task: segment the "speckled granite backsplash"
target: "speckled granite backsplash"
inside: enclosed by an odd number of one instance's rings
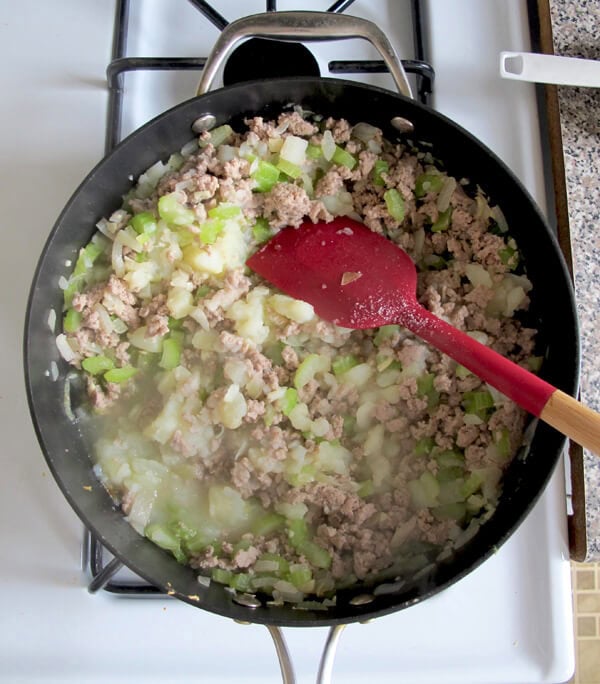
[[[600,89],[560,87],[558,91],[566,177],[566,183],[575,287],[582,345],[581,398],[583,403],[600,412],[600,332],[598,328],[600,308]],[[600,3],[596,0],[550,0],[550,6],[555,54],[600,60]],[[588,559],[600,560],[600,457],[584,451],[587,542]]]

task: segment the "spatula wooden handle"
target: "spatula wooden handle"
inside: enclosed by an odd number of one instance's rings
[[[585,406],[575,399],[560,390],[556,390],[550,397],[540,414],[540,418],[550,425],[569,437],[577,443],[600,456],[600,414]]]

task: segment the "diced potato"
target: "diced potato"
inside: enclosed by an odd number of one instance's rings
[[[364,445],[364,452],[367,457],[379,455],[383,449],[384,439],[384,427],[380,422],[378,424],[372,427],[367,434]]]
[[[278,313],[298,323],[304,323],[314,318],[314,309],[312,305],[306,302],[281,294],[275,294],[268,298],[268,305]]]
[[[225,529],[235,529],[242,528],[248,524],[251,512],[249,504],[242,498],[241,494],[232,488],[227,486],[214,485],[210,487],[208,492],[209,512],[211,518],[221,527]]]
[[[319,469],[327,473],[334,473],[342,475],[347,475],[352,458],[351,452],[340,444],[324,441],[319,444],[317,455],[317,459],[316,464]]]
[[[467,277],[474,286],[481,285],[488,288],[492,288],[493,284],[492,279],[489,273],[481,264],[475,263],[470,263],[465,266],[465,272]]]
[[[165,444],[170,440],[178,426],[182,406],[184,398],[179,395],[175,394],[171,395],[156,418],[148,425],[144,432],[147,436],[161,444]]]
[[[166,303],[172,317],[176,319],[181,319],[187,316],[192,310],[194,306],[192,293],[187,289],[183,287],[173,287],[169,289]]]
[[[366,401],[360,405],[356,413],[356,426],[358,430],[365,430],[369,428],[373,421],[375,406],[375,401]]]
[[[203,351],[213,351],[218,348],[219,338],[217,331],[210,329],[212,330],[199,330],[195,332],[192,338],[192,346],[197,349]]]
[[[290,519],[303,519],[308,511],[307,505],[301,502],[295,503],[295,504],[283,502],[277,502],[275,505],[275,510],[282,515]]]
[[[200,272],[212,274],[219,274],[223,272],[224,266],[224,261],[221,254],[214,245],[200,246],[193,244],[189,244],[183,250],[183,260],[195,270]]]
[[[127,260],[127,271],[123,278],[126,282],[132,291],[138,293],[157,277],[158,270],[156,264],[151,261],[147,261],[139,263],[132,260]]]
[[[154,353],[158,353],[161,351],[162,347],[163,336],[156,335],[152,336],[147,336],[147,326],[141,326],[128,335],[129,342],[135,347],[144,351]]]
[[[216,419],[228,429],[236,429],[242,424],[243,418],[247,412],[247,403],[245,398],[241,393],[238,385],[231,384],[225,394],[221,402],[217,405],[216,412]]]

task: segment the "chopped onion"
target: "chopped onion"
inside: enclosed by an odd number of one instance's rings
[[[57,379],[59,374],[58,367],[55,361],[51,361],[50,366],[49,374],[52,381],[55,382]]]
[[[198,139],[194,138],[188,142],[181,148],[180,152],[182,156],[187,157],[194,153],[194,152],[198,150]]]
[[[372,125],[364,122],[360,122],[352,128],[351,136],[361,141],[367,143],[375,137],[379,133],[379,129]]]
[[[441,212],[445,211],[449,206],[452,195],[456,189],[457,185],[456,179],[452,177],[448,177],[445,181],[443,186],[438,196],[436,203],[437,208]]]
[[[125,272],[125,266],[123,256],[123,244],[119,239],[115,239],[113,243],[111,254],[111,260],[113,269],[118,277],[122,277]]]
[[[70,388],[71,378],[75,376],[73,374],[69,374],[65,379],[64,385],[63,400],[63,405],[65,410],[65,414],[70,422],[76,422],[76,417],[73,412],[71,402]]]
[[[65,290],[69,285],[69,282],[65,276],[60,276],[59,280],[58,281],[58,285],[61,290]]]
[[[75,353],[69,344],[66,335],[61,333],[56,338],[56,345],[60,354],[65,361],[69,363],[77,358]]]
[[[217,156],[220,162],[225,162],[230,161],[238,157],[238,149],[229,145],[222,144],[218,147],[217,152]]]
[[[55,332],[56,320],[56,311],[52,308],[49,312],[47,322],[50,329],[53,333]]]
[[[322,149],[324,158],[328,161],[332,159],[336,149],[336,145],[332,134],[330,130],[326,130],[323,135],[322,139],[321,148]]]
[[[204,587],[209,587],[211,583],[211,578],[203,575],[198,575],[197,578],[198,583],[202,585]]]

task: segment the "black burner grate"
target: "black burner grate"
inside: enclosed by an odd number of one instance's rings
[[[203,70],[207,57],[171,58],[126,57],[129,18],[130,0],[118,0],[115,15],[112,55],[107,71],[109,98],[105,148],[107,154],[120,142],[125,72],[145,70],[178,71]],[[130,584],[112,579],[123,565],[118,559],[105,560],[107,553],[102,545],[89,531],[85,530],[83,545],[83,565],[88,568],[92,576],[88,589],[93,593],[101,589],[124,596],[149,596],[163,594],[159,589],[149,584]],[[401,60],[405,71],[416,76],[418,100],[427,104],[432,93],[435,72],[427,60],[428,48],[425,41],[422,0],[411,0],[410,6],[415,50],[414,59]],[[382,60],[357,60],[353,61],[332,61],[327,65],[331,75],[342,75],[366,73],[387,73],[388,69]],[[197,9],[220,31],[228,25],[228,21],[205,0],[187,0]],[[290,47],[293,51],[302,48],[304,62],[296,75],[307,75],[316,72],[310,71],[313,59],[307,48],[298,43],[291,43]],[[356,0],[337,0],[325,11],[342,13]],[[272,12],[277,11],[277,0],[266,0],[266,11]],[[248,78],[234,72],[227,84]]]

